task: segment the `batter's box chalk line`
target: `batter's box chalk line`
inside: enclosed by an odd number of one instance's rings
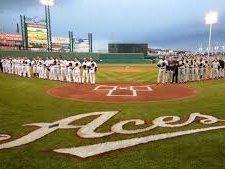
[[[149,85],[145,86],[131,86],[123,87],[107,85],[101,85],[97,86],[94,90],[95,91],[101,90],[102,91],[107,91],[109,92],[105,95],[108,97],[134,97],[138,96],[137,92],[151,92],[153,91],[151,87]],[[132,93],[130,95],[124,94],[115,94],[116,91],[120,91],[118,90],[124,91],[128,91]]]

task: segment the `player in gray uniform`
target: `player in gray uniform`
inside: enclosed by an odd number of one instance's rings
[[[157,83],[160,84],[160,83],[164,84],[166,81],[166,68],[168,65],[168,63],[165,59],[165,57],[162,57],[162,59],[160,59],[157,65],[159,69]]]
[[[193,64],[194,62],[194,81],[198,81],[199,79],[199,61],[196,59],[195,58]]]
[[[194,81],[194,74],[195,76],[194,67],[194,62],[191,58],[191,60],[189,60],[189,81]]]
[[[212,66],[212,77],[213,79],[218,78],[219,78],[219,68],[220,64],[216,58],[214,61],[213,59]]]
[[[225,67],[223,58],[220,58],[218,61],[220,65],[219,66],[219,78],[224,78],[224,67]]]
[[[201,58],[198,63],[198,71],[199,77],[198,78],[199,80],[203,80],[204,75],[204,71],[205,63],[202,58]]]
[[[169,57],[168,61],[168,65],[166,67],[166,81],[164,82],[168,83],[172,83],[173,75],[173,71],[174,63],[172,59],[172,57]]]
[[[188,82],[189,81],[190,73],[189,66],[189,62],[187,58],[184,62],[185,70],[185,82]]]
[[[178,71],[178,82],[181,83],[185,83],[186,81],[186,77],[185,62],[183,57],[182,59],[177,62],[179,62]]]

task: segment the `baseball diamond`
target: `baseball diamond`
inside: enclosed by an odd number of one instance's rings
[[[122,159],[127,161],[124,168],[127,168],[127,162],[133,164],[134,168],[147,167],[149,160],[161,166],[165,164],[156,156],[160,156],[168,160],[175,162],[174,156],[182,161],[193,160],[196,164],[206,166],[195,158],[205,152],[218,153],[223,143],[224,114],[223,107],[225,96],[223,92],[224,87],[224,79],[208,80],[176,84],[156,84],[158,70],[156,65],[100,65],[96,74],[96,84],[86,84],[45,80],[40,79],[31,72],[31,78],[17,76],[7,73],[0,73],[0,86],[2,90],[1,104],[5,106],[0,107],[0,111],[8,114],[1,113],[0,149],[1,165],[5,168],[11,163],[10,159],[19,157],[25,163],[23,168],[28,168],[33,165],[31,161],[35,161],[37,167],[50,168],[43,165],[43,163],[51,161],[50,169],[57,166],[66,165],[68,169],[77,166],[90,169],[89,162],[97,168],[105,168],[100,165],[99,161],[105,165],[109,165],[109,168],[118,168],[112,164]],[[137,159],[135,153],[139,155],[140,166],[132,162]],[[21,166],[21,162],[14,162],[12,169]],[[178,165],[186,168],[192,165],[183,163]],[[168,156],[168,152],[176,152],[172,157]],[[216,166],[223,166],[219,162]],[[191,154],[194,156],[188,156],[184,154]],[[73,135],[75,130],[78,135]],[[173,162],[169,166],[174,167]],[[209,153],[207,158],[212,157]],[[181,150],[186,153],[181,154]]]
[[[0,169],[225,169],[225,18],[225,0],[210,1],[188,0],[79,0],[70,1],[56,0],[19,0],[0,1]]]

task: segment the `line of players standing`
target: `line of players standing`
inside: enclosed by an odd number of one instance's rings
[[[209,58],[197,57],[192,58],[176,57],[161,57],[157,65],[159,69],[158,77],[157,82],[158,84],[163,83],[161,84],[168,83],[185,83],[191,81],[197,81],[211,79],[215,79],[224,78],[225,76],[225,57],[213,57]]]
[[[26,57],[22,57],[10,58],[6,57],[1,59],[1,65],[3,74],[4,73],[15,74],[21,76],[30,78],[31,76],[31,72],[33,72],[34,76],[43,79],[55,80],[79,83],[86,83],[95,84],[96,82],[96,76],[97,66],[96,62],[94,62],[92,58],[84,58],[84,59],[81,65],[80,61],[76,58],[73,60],[66,60],[61,58],[63,57],[57,58],[50,58],[42,59],[38,57],[33,59],[32,61]]]

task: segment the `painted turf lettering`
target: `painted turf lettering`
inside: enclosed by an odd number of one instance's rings
[[[192,123],[198,119],[201,124],[208,125],[223,121],[215,117],[198,113],[192,113],[186,122],[180,123],[179,122],[181,119],[177,116],[165,116],[159,117],[153,120],[151,125],[145,128],[133,130],[126,130],[125,127],[128,124],[132,124],[136,126],[144,125],[146,123],[142,120],[138,119],[128,120],[122,121],[117,123],[112,126],[110,131],[102,133],[95,132],[96,129],[100,127],[118,113],[117,111],[112,111],[108,112],[96,112],[72,116],[52,123],[36,123],[24,125],[25,126],[35,126],[40,128],[27,134],[27,135],[13,141],[5,142],[11,138],[11,136],[4,134],[0,134],[0,141],[4,141],[5,143],[0,144],[0,149],[7,149],[24,145],[31,143],[37,140],[42,138],[47,135],[60,129],[78,129],[77,134],[79,137],[88,139],[89,138],[100,138],[104,137],[109,136],[116,133],[128,135],[140,133],[152,130],[158,127],[167,128],[177,128],[186,126]],[[225,126],[219,126],[215,127],[210,127],[206,128],[189,130],[185,131],[180,131],[155,135],[152,135],[144,137],[108,142],[92,145],[76,147],[68,148],[56,149],[52,151],[59,153],[74,155],[80,157],[85,158],[116,150],[130,147],[151,142],[180,136],[184,135],[188,135],[212,130],[216,130],[225,128]],[[93,116],[97,116],[94,120],[85,125],[74,125],[75,122],[81,119]]]

